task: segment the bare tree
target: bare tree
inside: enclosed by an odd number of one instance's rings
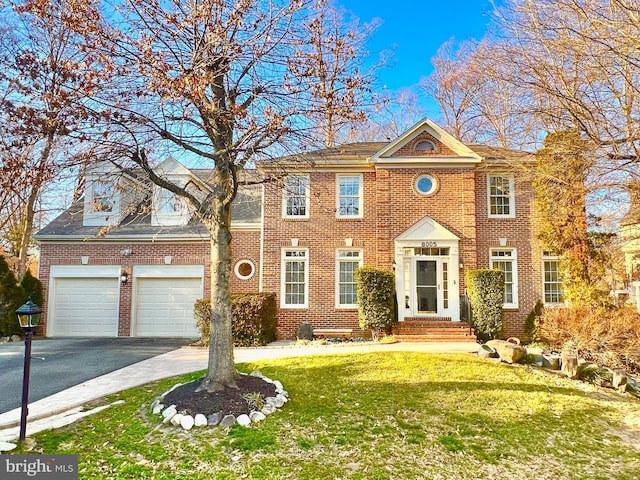
[[[366,63],[371,61],[367,48],[367,43],[380,24],[380,19],[375,19],[369,23],[363,23],[357,18],[332,4],[318,2],[313,8],[311,17],[302,23],[303,42],[290,59],[290,70],[297,76],[309,80],[310,89],[309,93],[312,108],[306,116],[311,123],[311,129],[320,131],[320,135],[311,135],[322,138],[325,147],[334,146],[339,133],[355,123],[366,120],[366,111],[376,102],[372,90],[375,70],[380,67],[384,59],[384,54],[380,62]]]
[[[78,48],[77,37],[72,31],[64,28],[61,20],[66,14],[66,1],[60,0],[53,2],[37,16],[28,14],[21,3],[0,10],[4,25],[0,49],[0,182],[2,188],[2,201],[0,224],[4,242],[19,259],[18,273],[21,278],[26,269],[34,224],[44,188],[75,162],[80,160],[72,152],[74,142],[78,142],[83,135],[79,126],[88,122],[88,112],[83,103],[85,96],[99,85],[98,76],[87,68],[86,57]]]
[[[230,240],[231,205],[238,188],[240,171],[257,158],[263,158],[275,147],[282,149],[309,115],[318,112],[312,76],[297,75],[295,59],[308,35],[306,19],[326,7],[311,0],[123,0],[112,5],[76,0],[72,4],[74,16],[66,26],[85,35],[87,49],[104,70],[109,70],[120,85],[117,94],[94,99],[111,109],[109,139],[129,138],[129,144],[119,144],[119,153],[127,152],[130,160],[143,169],[153,183],[186,199],[210,235],[211,257],[211,331],[208,372],[198,389],[212,391],[235,385],[236,373],[234,365],[231,321],[230,282],[231,261]],[[204,196],[155,172],[145,145],[167,144],[210,166],[212,191]],[[360,77],[343,85],[334,102],[325,106],[339,117],[343,114],[343,102],[355,98],[351,91],[363,91]],[[330,45],[340,44],[341,31],[336,31]],[[321,35],[316,41],[319,48],[324,39]],[[325,88],[338,88],[328,83]]]
[[[432,96],[439,104],[443,117],[443,125],[458,138],[467,143],[485,143],[506,148],[525,148],[531,144],[530,128],[535,124],[535,118],[527,106],[526,97],[510,84],[494,73],[494,64],[502,62],[510,63],[508,59],[499,57],[487,41],[478,42],[472,41],[462,42],[458,44],[451,40],[441,46],[432,62],[434,69],[433,73],[421,82],[421,89]]]

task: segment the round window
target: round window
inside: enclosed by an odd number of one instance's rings
[[[415,187],[418,192],[424,195],[429,195],[435,192],[437,185],[437,181],[432,176],[428,175],[421,175],[416,179],[415,183]]]
[[[249,260],[241,260],[236,263],[235,268],[235,273],[237,277],[243,280],[249,279],[254,276],[255,270],[255,265]]]

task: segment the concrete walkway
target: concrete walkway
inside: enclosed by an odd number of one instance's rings
[[[208,348],[196,347],[184,347],[140,362],[90,380],[30,404],[26,435],[72,423],[76,420],[108,406],[89,411],[83,411],[82,405],[115,393],[158,380],[200,370],[207,369]],[[234,353],[236,363],[243,363],[269,359],[322,354],[363,353],[378,351],[401,351],[443,353],[476,353],[480,345],[470,342],[378,344],[374,343],[350,343],[330,345],[295,347],[292,342],[277,342],[266,347],[248,348],[235,348]],[[21,410],[18,408],[0,415],[0,441],[9,441],[18,438]]]

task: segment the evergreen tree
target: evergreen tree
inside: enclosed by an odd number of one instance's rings
[[[9,270],[0,280],[0,335],[6,336],[13,335],[21,335],[23,332],[18,322],[15,312],[27,299],[24,289],[19,285],[13,272]]]
[[[34,303],[41,307],[43,306],[43,300],[44,302],[42,284],[40,280],[33,276],[29,270],[27,270],[21,282],[21,285],[27,298],[31,298]]]
[[[539,226],[539,236],[544,248],[560,256],[560,265],[564,289],[564,297],[573,305],[592,307],[607,303],[608,288],[601,283],[604,274],[604,270],[601,258],[589,232],[586,204],[587,188],[587,178],[595,162],[588,157],[588,146],[577,131],[568,130],[549,134],[545,139],[543,148],[536,153],[537,169],[533,187],[536,192],[535,209]]]

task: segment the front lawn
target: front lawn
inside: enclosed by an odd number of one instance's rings
[[[229,432],[219,428],[199,428],[188,432],[160,424],[160,417],[149,414],[148,407],[154,397],[178,382],[186,382],[203,374],[192,374],[127,391],[104,400],[111,402],[122,399],[126,404],[110,408],[64,429],[34,435],[26,442],[32,453],[78,453],[81,479],[234,479],[238,478],[287,479],[495,479],[507,478],[564,479],[637,479],[640,471],[640,401],[628,395],[610,393],[548,374],[536,373],[528,367],[490,363],[469,354],[446,355],[390,352],[289,358],[239,365],[242,371],[260,370],[266,375],[282,382],[292,398],[281,411],[250,428],[235,426]]]

